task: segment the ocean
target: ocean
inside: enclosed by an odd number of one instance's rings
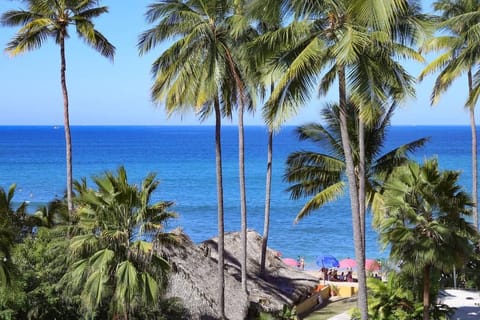
[[[73,126],[72,131],[74,179],[90,178],[107,170],[114,171],[121,165],[126,168],[130,183],[138,183],[151,172],[155,172],[161,183],[154,196],[154,201],[163,200],[174,201],[173,211],[178,212],[179,218],[168,223],[168,230],[179,226],[197,243],[217,235],[216,189],[214,140],[214,126]],[[283,127],[274,137],[273,162],[273,179],[271,201],[271,223],[269,247],[281,252],[283,257],[305,257],[306,268],[315,269],[316,256],[329,254],[339,258],[354,257],[350,206],[347,193],[340,199],[315,212],[297,224],[292,223],[304,200],[293,201],[285,190],[288,186],[283,180],[286,157],[292,152],[302,149],[317,148],[311,144],[299,142],[294,133],[295,126]],[[64,194],[65,186],[64,134],[63,127],[43,126],[1,126],[0,131],[0,187],[7,188],[13,183],[17,184],[15,202],[29,201],[29,211],[34,211],[40,206]],[[467,191],[471,190],[471,155],[470,128],[466,126],[392,126],[388,132],[385,150],[422,137],[431,137],[430,142],[412,157],[419,161],[434,156],[438,157],[441,168],[462,171],[460,182]],[[262,234],[264,217],[267,130],[261,126],[248,126],[245,131],[246,176],[248,227]],[[226,126],[222,129],[225,214],[225,227],[227,232],[240,230],[240,219],[237,130],[236,126]],[[367,242],[367,258],[388,258],[388,251],[382,250],[377,241],[377,233],[372,228],[368,217]]]

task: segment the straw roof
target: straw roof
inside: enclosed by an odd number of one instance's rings
[[[312,287],[318,283],[318,278],[306,273],[285,265],[273,250],[267,249],[266,280],[258,278],[262,236],[253,231],[248,231],[247,249],[248,247],[247,268],[248,277],[247,286],[249,293],[248,297],[241,289],[241,278],[240,259],[241,255],[240,232],[225,233],[225,312],[228,319],[246,319],[249,305],[261,311],[271,312],[281,311],[284,305],[292,305],[304,299]],[[167,246],[160,249],[162,255],[168,258],[173,268],[165,297],[177,297],[183,300],[184,305],[190,312],[189,319],[218,319],[216,304],[217,294],[217,238],[210,239],[198,245],[194,244],[180,229],[174,231],[180,240],[180,245]]]

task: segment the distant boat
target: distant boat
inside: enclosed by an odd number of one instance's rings
[[[59,126],[53,126],[53,129],[59,129]]]

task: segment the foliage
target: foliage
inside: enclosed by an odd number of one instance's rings
[[[369,278],[367,281],[369,292],[369,316],[371,319],[386,320],[407,320],[422,319],[422,304],[416,301],[413,294],[409,289],[404,287],[398,277],[394,272],[391,272],[388,277],[388,281],[384,283],[382,280],[374,278]]]
[[[287,167],[284,179],[292,185],[288,188],[293,199],[297,199],[302,196],[310,198],[298,214],[295,220],[297,222],[314,210],[318,209],[326,203],[336,199],[342,194],[345,188],[345,161],[344,152],[341,141],[339,113],[339,105],[327,105],[321,112],[326,125],[318,123],[305,124],[297,128],[297,135],[300,140],[312,142],[317,146],[319,151],[302,150],[290,154],[287,160]],[[372,204],[377,194],[382,192],[383,181],[387,180],[394,168],[408,162],[408,154],[415,151],[424,145],[429,140],[425,138],[419,139],[397,147],[382,154],[387,131],[395,107],[391,106],[388,110],[379,111],[365,133],[365,140],[367,147],[366,158],[365,162],[367,197],[368,204]],[[354,149],[354,162],[357,168],[359,164],[358,153],[358,135],[356,130],[359,117],[357,106],[352,106],[347,118],[352,151]]]
[[[12,184],[6,192],[4,188],[0,188],[0,288],[11,287],[16,268],[12,261],[12,251],[14,244],[20,242],[24,236],[32,231],[32,220],[27,214],[27,205],[24,201],[16,208],[14,208],[13,200],[15,192],[16,185]]]
[[[416,283],[423,283],[423,318],[427,318],[431,309],[430,300],[433,291],[438,293],[438,288],[431,288],[431,283],[438,284],[441,271],[450,271],[453,266],[460,267],[466,262],[473,249],[472,243],[476,241],[477,233],[475,228],[464,219],[470,214],[471,201],[468,195],[458,184],[459,173],[451,170],[440,171],[437,159],[433,158],[425,161],[423,165],[412,162],[396,169],[390,178],[385,184],[385,191],[382,196],[382,210],[377,212],[376,226],[380,233],[380,239],[383,244],[390,247],[390,258],[399,264],[402,271],[411,275]]]
[[[475,228],[463,218],[470,214],[469,207],[471,203],[468,194],[457,184],[459,173],[451,170],[440,171],[437,159],[429,159],[422,165],[410,163],[397,169],[385,185],[385,192],[383,196],[383,210],[377,212],[382,218],[378,219],[377,226],[380,232],[380,238],[383,244],[391,246],[391,257],[396,261],[402,261],[402,267],[411,266],[413,271],[426,265],[433,265],[437,268],[448,270],[455,264],[459,266],[472,251],[472,242],[476,235]]]
[[[63,294],[62,289],[56,285],[66,270],[66,255],[67,243],[64,232],[60,229],[51,229],[40,228],[34,236],[28,236],[23,242],[16,245],[12,258],[19,273],[7,295],[1,295],[0,304],[1,313],[0,319],[53,319],[57,318],[72,319],[80,317],[77,312],[78,306],[75,302],[75,297],[69,297]]]
[[[163,232],[166,221],[176,216],[168,210],[174,203],[161,201],[151,204],[151,198],[159,183],[153,174],[148,175],[139,186],[128,184],[126,170],[121,166],[116,175],[111,172],[105,172],[103,176],[93,178],[97,190],[88,187],[85,179],[74,184],[78,194],[76,198],[78,222],[74,235],[69,242],[69,269],[62,281],[71,293],[80,294],[82,306],[89,316],[93,316],[106,309],[111,316],[122,315],[128,317],[140,310],[156,307],[165,281],[166,273],[169,269],[168,262],[156,254],[155,247],[166,241],[174,241],[173,237]]]
[[[292,320],[297,319],[296,309],[294,305],[293,307],[286,305],[284,305],[281,311],[280,311],[276,313],[269,313],[261,312],[255,318],[255,319],[262,320]]]

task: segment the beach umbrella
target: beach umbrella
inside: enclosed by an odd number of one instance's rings
[[[324,268],[328,268],[339,267],[339,262],[334,256],[328,255],[324,255],[322,256],[318,256],[316,260],[317,267],[318,266]]]
[[[283,258],[282,261],[286,264],[290,266],[297,267],[298,265],[298,261],[296,259],[290,258]]]
[[[339,261],[339,267],[342,268],[348,268],[352,269],[356,267],[356,262],[355,260],[350,258],[346,258]]]
[[[369,272],[378,271],[382,268],[381,267],[378,261],[374,259],[366,259],[365,263],[365,267],[366,271],[371,271]]]

